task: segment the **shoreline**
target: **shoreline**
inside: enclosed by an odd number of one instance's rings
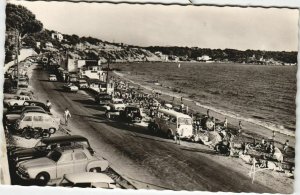
[[[239,119],[241,120],[243,125],[243,134],[249,137],[253,137],[254,139],[259,140],[263,137],[268,139],[272,138],[273,131],[276,131],[275,142],[280,145],[284,143],[287,139],[290,141],[290,147],[295,148],[295,133],[291,132],[285,133],[281,132],[277,129],[272,129],[272,127],[266,127],[261,124],[258,124],[251,120],[246,118],[237,116],[233,116],[230,114],[225,113],[220,110],[204,105],[188,97],[185,97],[181,94],[173,92],[169,89],[163,86],[159,86],[152,84],[142,84],[132,78],[126,78],[126,74],[120,73],[122,72],[112,71],[116,76],[129,82],[134,85],[136,85],[151,93],[153,90],[161,93],[160,98],[168,101],[172,101],[173,96],[176,104],[180,104],[180,100],[182,96],[184,104],[188,106],[190,111],[191,110],[202,113],[206,113],[207,109],[209,109],[212,116],[221,121],[223,121],[225,117],[228,119],[228,123],[236,127],[238,126]],[[282,146],[278,147],[282,149]]]

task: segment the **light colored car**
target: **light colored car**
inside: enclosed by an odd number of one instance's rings
[[[114,189],[118,188],[114,180],[108,176],[102,173],[86,172],[84,173],[79,173],[67,174],[63,176],[58,185],[58,186],[69,187],[84,187],[97,188]]]
[[[26,100],[31,100],[29,96],[21,95],[17,95],[19,96],[16,96],[12,99],[5,100],[6,103],[10,106],[19,105],[23,105]]]
[[[122,99],[113,98],[108,104],[106,107],[107,111],[106,110],[106,115],[109,119],[110,118],[113,116],[118,116],[120,115],[120,111],[124,110],[126,106]]]
[[[175,110],[162,109],[158,109],[158,113],[156,117],[155,116],[154,121],[149,124],[148,128],[156,133],[159,131],[166,134],[168,138],[174,138],[174,135],[175,137],[177,132],[180,138],[191,139],[193,138],[193,131],[192,118],[188,115],[174,111]]]
[[[90,151],[84,147],[80,146],[74,147],[66,147],[56,148],[45,157],[29,160],[23,161],[17,164],[17,173],[21,178],[26,180],[30,180],[34,179],[44,185],[48,183],[51,180],[58,179],[62,178],[65,174],[79,173],[90,172],[101,172],[107,169],[109,164],[107,160],[91,155]]]
[[[78,87],[71,83],[67,84],[66,84],[63,86],[64,90],[68,91],[69,92],[77,92],[78,91]]]
[[[79,79],[77,83],[77,85],[80,89],[84,89],[89,87],[87,81],[84,79]]]
[[[56,75],[52,74],[50,74],[49,77],[49,81],[57,81],[57,79]]]
[[[38,128],[47,129],[51,132],[55,132],[59,128],[60,120],[59,118],[56,118],[52,116],[47,113],[35,112],[26,112],[28,113],[23,113],[20,118],[16,122],[15,130],[17,131],[21,131],[26,127]]]

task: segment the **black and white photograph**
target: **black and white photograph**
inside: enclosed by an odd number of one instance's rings
[[[5,156],[1,161],[1,184],[31,187],[91,188],[110,189],[193,191],[274,193],[287,194],[294,193],[295,171],[297,69],[299,9],[271,7],[246,7],[230,6],[163,4],[140,4],[129,3],[8,0],[6,6],[5,54],[3,90],[3,135]]]

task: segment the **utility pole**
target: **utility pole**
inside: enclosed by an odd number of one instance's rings
[[[16,48],[15,46],[16,53],[15,64],[17,64],[17,90],[19,89],[19,85],[18,87],[19,81],[19,62],[18,58],[19,52],[19,34],[17,29],[15,29],[15,42]]]
[[[108,57],[108,62],[107,60],[108,65],[107,69],[106,82],[106,91],[108,95],[108,80],[110,65],[110,57]]]

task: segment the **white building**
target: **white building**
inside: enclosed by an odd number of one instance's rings
[[[197,57],[197,61],[202,61],[206,62],[211,60],[212,58],[207,55],[204,55],[200,57]]]
[[[55,39],[59,41],[60,43],[63,39],[63,35],[62,34],[58,32],[55,32],[51,34],[52,39]]]

